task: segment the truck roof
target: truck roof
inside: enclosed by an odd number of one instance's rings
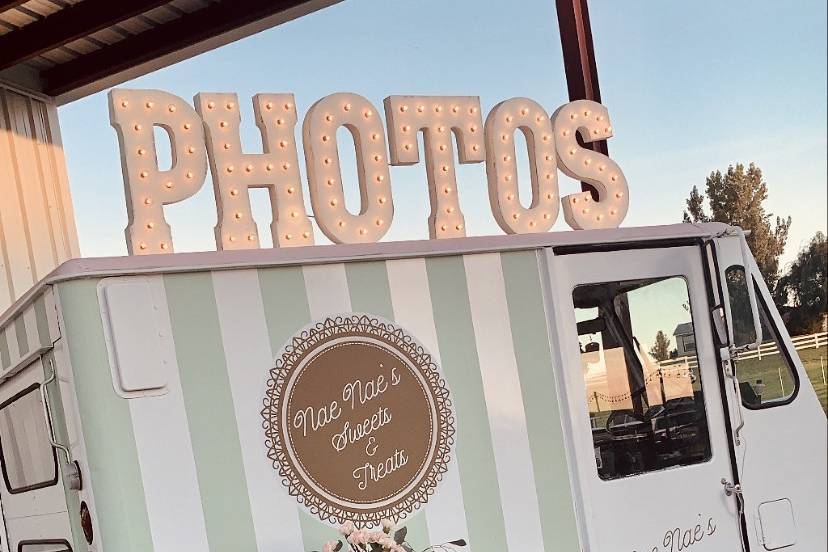
[[[189,252],[170,254],[88,258],[73,259],[62,264],[45,278],[46,284],[81,278],[141,274],[191,272],[257,267],[324,264],[361,260],[379,260],[521,250],[551,247],[555,248],[619,244],[629,242],[665,241],[708,237],[727,233],[732,227],[722,223],[682,224],[595,230],[563,231],[532,234],[485,236],[444,239],[417,240],[355,244],[320,245],[284,248],[264,248],[229,251]]]
[[[561,231],[532,234],[467,237],[463,238],[401,241],[364,244],[319,245],[288,248],[269,248],[229,251],[188,252],[171,254],[86,258],[74,259],[64,262],[25,294],[0,316],[0,328],[16,312],[28,305],[44,286],[76,279],[148,274],[156,274],[238,269],[243,268],[322,264],[362,260],[380,260],[522,250],[544,248],[574,248],[637,242],[667,242],[709,237],[727,233],[732,227],[722,223],[680,223],[680,224],[595,230]]]

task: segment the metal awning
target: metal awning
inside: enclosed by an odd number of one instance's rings
[[[336,3],[340,0],[0,0],[0,81],[55,98],[59,104],[66,103],[304,15]]]

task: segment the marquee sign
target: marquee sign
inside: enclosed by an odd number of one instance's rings
[[[613,133],[606,107],[585,99],[563,105],[550,116],[544,108],[528,98],[513,98],[497,104],[483,121],[479,97],[454,96],[388,96],[384,102],[385,122],[369,100],[352,93],[335,93],[314,103],[303,118],[302,133],[307,182],[314,218],[321,232],[334,243],[366,243],[381,240],[393,222],[394,210],[389,166],[414,165],[422,159],[417,136],[422,133],[431,212],[427,225],[432,239],[466,236],[465,221],[459,203],[455,173],[455,141],[459,163],[485,163],[491,209],[499,226],[508,234],[546,232],[554,225],[562,205],[566,222],[574,229],[611,228],[621,225],[629,205],[627,182],[620,167],[606,156],[578,144],[608,139]],[[255,118],[262,137],[263,154],[243,154],[239,134],[240,116],[236,94],[201,93],[194,97],[195,108],[179,97],[162,91],[113,89],[109,94],[110,118],[119,138],[129,221],[126,231],[129,254],[172,253],[173,246],[170,228],[164,217],[163,207],[192,197],[205,182],[209,160],[218,214],[215,236],[217,250],[260,248],[259,234],[251,213],[249,188],[266,188],[269,192],[273,221],[270,229],[275,248],[314,244],[313,227],[305,206],[294,131],[298,118],[293,94],[257,94],[253,99]],[[336,131],[342,126],[350,131],[355,149],[361,205],[358,213],[350,213],[345,205]],[[527,142],[532,198],[519,198],[514,137],[516,131],[523,132]],[[587,191],[559,197],[558,170],[595,187],[597,200]],[[159,169],[153,127],[163,127],[169,138],[172,155],[171,168]]]
[[[314,515],[331,522],[352,521],[360,526],[375,525],[383,518],[402,519],[425,503],[446,471],[454,441],[454,420],[449,392],[433,357],[406,331],[372,315],[350,314],[323,320],[297,333],[281,351],[269,376],[263,412],[267,453],[287,490]]]

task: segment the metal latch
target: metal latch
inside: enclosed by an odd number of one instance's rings
[[[728,496],[736,495],[740,498],[742,494],[742,490],[740,484],[735,484],[729,481],[725,478],[721,478],[721,483],[724,487],[725,493]]]

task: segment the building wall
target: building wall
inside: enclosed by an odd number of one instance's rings
[[[0,85],[0,313],[62,262],[79,255],[78,243],[59,128],[56,106],[53,102],[30,96]]]

